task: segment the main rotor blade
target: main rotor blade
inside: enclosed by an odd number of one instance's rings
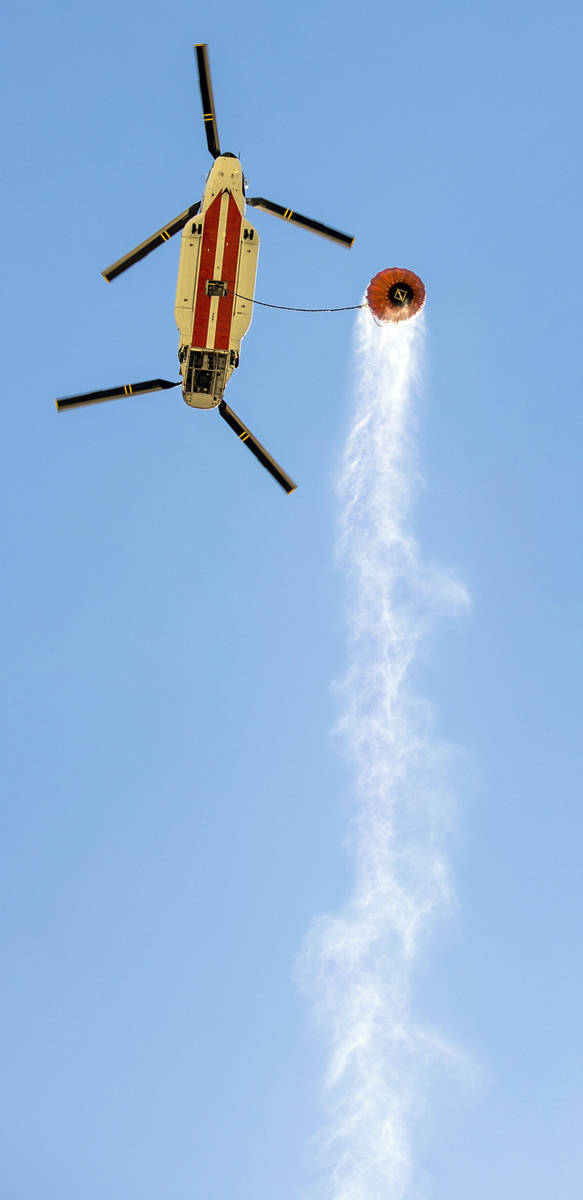
[[[354,242],[354,238],[333,228],[261,197],[253,198],[246,197],[246,203],[292,223],[350,248]]]
[[[200,208],[200,203],[198,202],[184,211],[172,221],[159,230],[133,250],[102,272],[103,276],[108,283],[149,254],[153,250],[168,240],[183,228],[189,219],[197,214]]]
[[[219,412],[228,425],[233,429],[240,439],[288,494],[294,491],[297,485],[291,479],[225,402],[221,400],[219,407]]]
[[[134,395],[140,395],[161,390],[171,389],[180,385],[181,381],[175,382],[159,379],[155,379],[82,394],[60,398],[56,400],[57,411],[62,411],[72,408],[78,407]]]
[[[207,44],[198,44],[194,47],[196,52],[199,80],[203,111],[203,116],[205,127],[208,148],[214,159],[220,155],[220,148],[210,71]]]

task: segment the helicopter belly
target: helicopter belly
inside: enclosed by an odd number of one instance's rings
[[[183,231],[176,297],[175,315],[180,335],[179,356],[183,381],[183,395],[186,403],[198,408],[216,407],[222,398],[227,382],[238,363],[240,342],[250,325],[259,243],[257,232],[244,217],[233,193],[226,189],[214,197],[204,212],[186,226]]]

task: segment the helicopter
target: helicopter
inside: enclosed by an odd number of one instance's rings
[[[207,43],[194,45],[207,145],[214,161],[206,180],[202,200],[192,205],[101,273],[109,283],[182,230],[182,235],[174,313],[179,333],[178,359],[181,379],[175,382],[163,379],[154,379],[56,399],[57,411],[181,386],[184,401],[194,409],[218,408],[220,416],[288,494],[296,489],[293,481],[224,400],[226,384],[239,365],[241,340],[248,331],[252,317],[260,238],[246,215],[246,204],[350,248],[355,238],[262,197],[246,197],[246,182],[239,158],[231,152],[221,150],[214,102]]]

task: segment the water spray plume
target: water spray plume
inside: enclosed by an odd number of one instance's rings
[[[353,892],[343,910],[314,921],[299,958],[299,982],[310,997],[328,1049],[324,1093],[327,1123],[320,1139],[324,1170],[324,1191],[333,1200],[403,1200],[412,1178],[414,1133],[431,1065],[458,1053],[442,1039],[418,1026],[411,1014],[411,981],[416,956],[433,918],[451,903],[452,891],[445,841],[454,808],[446,784],[449,751],[432,736],[430,707],[414,695],[408,676],[419,641],[439,613],[449,612],[468,602],[465,590],[452,576],[422,562],[411,526],[412,505],[420,479],[415,453],[415,397],[423,348],[424,316],[378,328],[367,307],[357,316],[357,404],[345,451],[339,487],[340,511],[339,551],[348,579],[349,646],[348,669],[341,687],[342,713],[338,730],[355,775],[356,801],[349,840],[355,873]]]

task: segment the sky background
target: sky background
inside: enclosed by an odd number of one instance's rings
[[[428,1107],[412,1195],[447,1200],[578,1194],[583,1180],[581,790],[581,491],[580,6],[516,2],[374,5],[317,2],[300,11],[271,5],[160,5],[21,4],[6,15],[2,70],[3,214],[2,663],[2,990],[1,1193],[16,1200],[146,1200],[208,1196],[214,1200],[293,1200],[315,1181],[309,1143],[319,1128],[323,1049],[293,978],[295,958],[314,917],[343,905],[351,886],[352,867],[343,845],[353,797],[352,775],[333,733],[346,658],[345,581],[334,552],[338,514],[334,488],[352,409],[352,313],[316,316],[257,310],[226,399],[300,485],[288,499],[214,414],[190,411],[175,391],[56,416],[54,396],[158,376],[175,378],[177,337],[173,316],[178,239],[108,287],[99,272],[200,196],[208,167],[192,44],[208,41],[222,147],[240,153],[251,190],[356,235],[350,252],[256,212],[261,244],[256,296],[280,305],[357,304],[370,277],[384,266],[410,266],[426,281],[428,347],[418,440],[424,481],[414,528],[425,558],[456,570],[472,596],[469,612],[438,627],[416,663],[415,688],[435,706],[437,735],[458,748],[451,773],[459,817],[450,844],[458,900],[455,915],[432,932],[417,970],[416,1014],[480,1062],[479,1083],[466,1092],[450,1082]]]

